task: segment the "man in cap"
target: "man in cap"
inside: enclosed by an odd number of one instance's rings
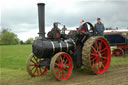
[[[95,29],[96,35],[99,36],[104,36],[104,31],[105,29],[103,23],[102,23],[100,18],[97,18],[97,22],[94,27]]]

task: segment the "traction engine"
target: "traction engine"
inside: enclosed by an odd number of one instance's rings
[[[45,37],[45,10],[45,4],[43,3],[38,3],[38,7],[39,25],[39,35],[38,39],[35,40],[32,45],[32,52],[30,56],[28,57],[26,65],[27,70],[30,76],[35,77],[40,76],[44,76],[48,70],[50,70],[54,77],[58,80],[65,80],[69,78],[72,72],[73,68],[79,68],[83,65],[85,69],[89,71],[93,74],[101,74],[107,71],[108,68],[110,64],[111,56],[110,47],[106,39],[102,37],[98,36],[95,36],[94,28],[92,24],[88,22],[84,23],[78,30],[71,31],[67,34],[64,33],[66,32],[62,32],[58,27],[58,23],[56,21],[53,25],[52,31],[48,32],[47,37]],[[84,32],[80,29],[82,28],[83,29],[84,27]],[[86,26],[88,25],[89,27]]]

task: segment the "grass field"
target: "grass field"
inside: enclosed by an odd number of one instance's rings
[[[20,80],[22,81],[23,80],[27,82],[39,81],[43,79],[43,80],[48,79],[52,79],[50,72],[47,73],[45,77],[37,78],[31,78],[27,73],[25,65],[26,65],[26,61],[28,57],[32,50],[32,49],[31,45],[8,45],[6,46],[0,46],[0,81],[5,81],[9,80],[10,82],[10,79],[12,83],[12,81],[14,82],[10,85],[17,85],[16,82]],[[111,66],[124,64],[128,64],[128,54],[127,54],[123,57],[112,57],[111,62]]]

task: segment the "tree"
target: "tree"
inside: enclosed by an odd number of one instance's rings
[[[4,28],[3,28],[0,34],[0,44],[3,45],[7,45],[18,44],[19,42],[19,40],[16,34],[12,32],[11,33],[8,29]]]
[[[32,44],[34,40],[33,38],[29,38],[29,39],[25,41],[25,44]]]
[[[21,45],[25,43],[21,40],[20,43]]]

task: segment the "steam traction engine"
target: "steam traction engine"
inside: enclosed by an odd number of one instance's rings
[[[87,22],[82,25],[82,29],[84,28],[84,32],[80,27],[78,30],[72,31],[68,33],[70,34],[61,33],[61,32],[58,28],[58,27],[57,23],[54,23],[54,27],[52,29],[48,34],[48,35],[47,39],[45,36],[45,32],[44,9],[45,4],[43,3],[39,3],[38,5],[39,25],[39,38],[36,40],[35,41],[32,46],[32,53],[29,57],[26,65],[28,73],[33,77],[42,76],[48,71],[46,70],[50,70],[54,77],[58,80],[65,80],[69,78],[72,72],[73,68],[73,67],[78,68],[79,68],[82,66],[83,66],[88,70],[94,74],[101,74],[105,72],[108,68],[109,67],[111,58],[110,49],[108,42],[103,37],[93,36],[95,35],[94,31],[93,26],[91,23]],[[88,24],[90,26],[89,30],[86,25]]]

